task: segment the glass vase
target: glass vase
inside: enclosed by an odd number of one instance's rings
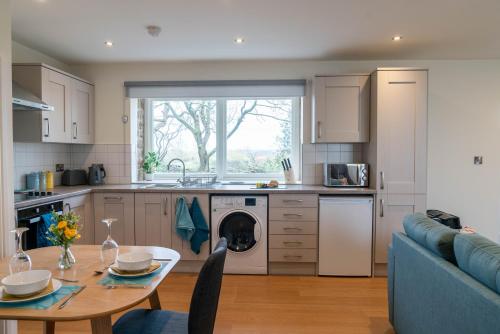
[[[59,269],[64,270],[71,268],[76,262],[74,255],[72,253],[69,245],[64,245],[66,246],[61,246],[61,252],[58,265]]]

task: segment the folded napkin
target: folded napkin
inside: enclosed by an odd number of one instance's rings
[[[176,232],[183,240],[190,241],[192,237],[195,232],[195,226],[189,212],[185,197],[178,197],[176,204]]]
[[[190,211],[191,218],[195,227],[195,232],[190,240],[191,244],[191,250],[197,254],[201,253],[200,252],[201,246],[205,241],[209,240],[209,229],[207,223],[205,219],[197,198],[195,197],[193,200]]]

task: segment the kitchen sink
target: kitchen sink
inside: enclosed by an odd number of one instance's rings
[[[165,189],[178,188],[181,186],[178,184],[148,184],[140,187],[138,188],[143,189]]]

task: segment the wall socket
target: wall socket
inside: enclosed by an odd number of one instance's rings
[[[64,164],[56,164],[56,172],[63,172],[64,170]]]
[[[477,165],[482,165],[483,163],[483,156],[474,156],[474,164]]]

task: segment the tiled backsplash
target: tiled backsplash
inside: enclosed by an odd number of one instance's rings
[[[130,183],[130,169],[131,145],[107,145],[101,144],[91,145],[69,144],[35,143],[22,143],[18,142],[14,144],[15,189],[23,189],[26,185],[26,180],[25,175],[30,172],[45,171],[49,170],[54,172],[54,181],[55,185],[60,185],[62,172],[55,173],[55,164],[64,164],[65,169],[74,168],[83,169],[87,170],[92,163],[103,163],[106,170],[107,176],[105,182],[109,184],[113,184]]]
[[[302,183],[310,185],[321,185],[323,182],[323,162],[334,163],[355,163],[362,162],[362,144],[303,144],[302,167]]]

